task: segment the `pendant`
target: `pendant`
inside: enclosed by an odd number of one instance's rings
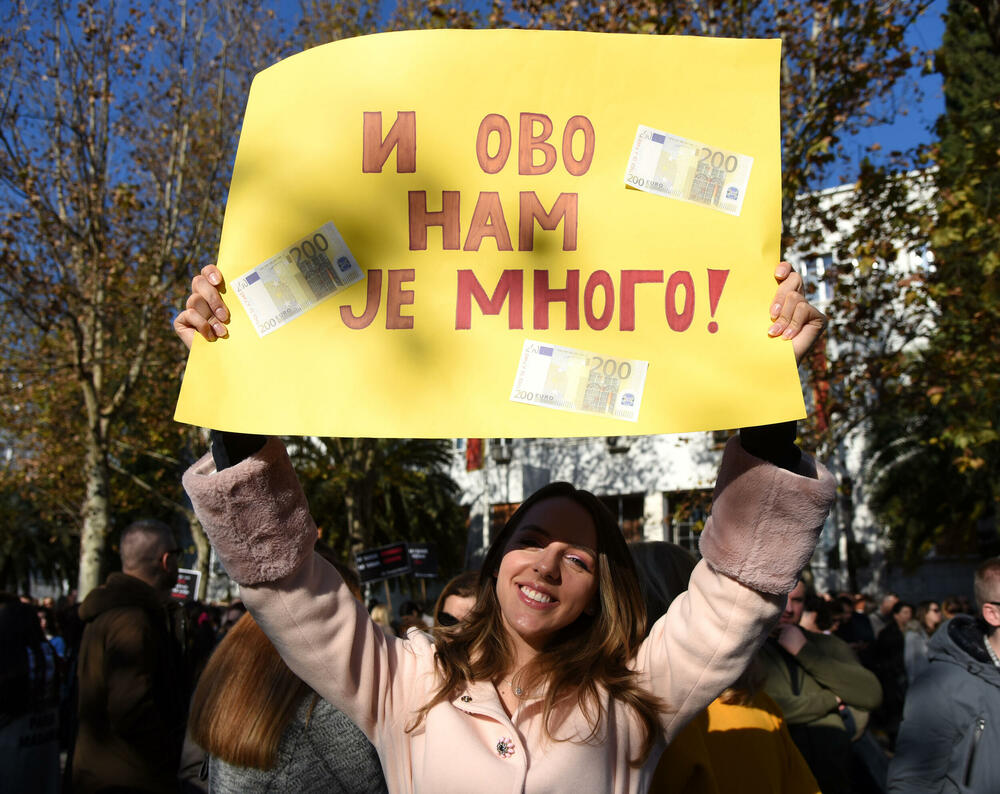
[[[516,696],[520,697],[523,693],[523,690],[520,686],[513,688],[513,692]]]

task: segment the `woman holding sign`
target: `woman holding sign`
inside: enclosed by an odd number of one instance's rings
[[[645,792],[662,750],[686,723],[738,677],[777,617],[812,550],[834,494],[833,477],[794,446],[794,424],[744,431],[726,446],[711,516],[701,537],[702,558],[683,593],[643,640],[645,610],[629,551],[614,518],[595,496],[564,483],[548,485],[525,500],[490,546],[479,578],[475,606],[461,624],[436,630],[434,643],[417,631],[405,639],[385,637],[351,595],[333,567],[312,552],[317,530],[285,450],[279,439],[213,432],[213,450],[187,472],[183,480],[197,513],[248,607],[295,673],[323,697],[350,716],[377,748],[390,792]],[[790,341],[800,360],[822,329],[824,318],[803,299],[800,277],[782,262],[768,334]],[[220,295],[221,273],[211,265],[195,278],[186,309],[175,320],[175,330],[188,347],[197,332],[210,341],[225,337],[228,314]]]

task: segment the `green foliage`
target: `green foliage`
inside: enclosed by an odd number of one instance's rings
[[[30,589],[29,581],[33,577],[49,581],[74,580],[76,575],[78,537],[74,530],[72,514],[44,519],[37,513],[30,491],[8,465],[0,474],[0,591],[28,593]]]
[[[289,442],[290,452],[323,539],[348,560],[350,553],[400,540],[432,543],[437,547],[442,577],[446,578],[463,568],[466,534],[465,512],[459,503],[459,489],[448,473],[452,455],[450,441],[425,439],[309,438]]]
[[[990,33],[988,7],[996,8],[996,3],[951,0],[945,35],[936,63],[944,78],[945,112],[936,125],[939,141],[923,155],[936,166],[918,178],[931,181],[930,190],[917,190],[934,209],[920,217],[892,187],[903,180],[885,172],[872,179],[874,224],[864,229],[876,239],[902,241],[911,247],[928,244],[934,255],[934,266],[901,287],[915,294],[896,316],[905,321],[912,306],[921,310],[913,317],[933,320],[921,333],[923,343],[900,349],[883,361],[871,360],[892,379],[887,390],[876,377],[869,447],[872,503],[891,531],[897,555],[912,566],[929,552],[989,554],[998,552],[996,521],[1000,501],[1000,276],[1000,55],[995,29]],[[896,225],[885,228],[878,226],[880,214]],[[854,316],[873,310],[859,302]],[[847,302],[858,295],[841,296]]]

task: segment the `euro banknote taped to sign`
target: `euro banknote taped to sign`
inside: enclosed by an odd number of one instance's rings
[[[436,31],[381,34],[336,42],[295,55],[256,75],[251,89],[234,169],[218,256],[232,318],[229,338],[210,344],[196,337],[178,402],[177,419],[202,426],[261,433],[401,437],[620,435],[728,428],[800,417],[805,412],[790,343],[767,337],[780,229],[779,41],[535,31]]]

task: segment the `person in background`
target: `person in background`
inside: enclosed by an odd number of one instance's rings
[[[876,638],[868,616],[855,611],[855,597],[845,594],[838,597],[834,603],[835,608],[839,608],[840,618],[837,628],[834,633],[841,639],[847,643],[866,667],[870,665],[874,645]]]
[[[66,658],[67,648],[65,640],[61,635],[60,628],[56,618],[54,608],[47,606],[42,606],[37,609],[37,615],[40,626],[46,639],[61,660]]]
[[[816,633],[831,634],[834,623],[831,607],[829,602],[814,593],[807,593],[804,603],[802,616],[799,625],[805,630]]]
[[[802,754],[792,739],[780,707],[760,687],[763,676],[758,660],[752,660],[749,669],[708,708],[708,732],[706,742],[720,791],[726,794],[821,794],[819,786]]]
[[[917,678],[909,692],[889,774],[889,791],[893,794],[928,794],[968,792],[972,794],[993,794],[1000,791],[1000,627],[1000,556],[982,562],[974,575],[974,590],[978,610],[976,615],[956,615],[935,632],[929,644],[927,670]]]
[[[422,631],[428,631],[430,625],[423,619],[423,611],[419,604],[411,600],[407,600],[402,603],[399,608],[397,620],[392,623],[394,634],[399,637],[406,637],[408,632],[412,629],[416,629]]]
[[[654,772],[648,794],[726,794],[718,784],[706,740],[708,729],[708,709],[700,711],[664,751]],[[644,541],[629,543],[629,550],[635,565],[641,594],[646,606],[646,625],[647,631],[659,617],[665,614],[676,597],[687,589],[696,561],[692,555],[679,545],[660,541]]]
[[[695,794],[713,792],[724,794],[819,794],[819,788],[804,759],[790,737],[780,709],[759,687],[761,672],[752,661],[750,668],[690,723],[665,751],[655,772],[649,794]],[[693,556],[677,544],[662,542],[630,543],[650,621],[665,613],[675,597],[686,589],[695,564]]]
[[[958,596],[953,595],[945,598],[941,603],[942,622],[949,620],[960,614],[965,614],[962,599]]]
[[[860,664],[850,647],[836,636],[803,631],[799,625],[805,602],[806,588],[801,580],[789,593],[783,613],[758,655],[764,676],[763,689],[781,708],[791,736],[804,757],[824,794],[852,794],[852,741],[858,733],[858,722],[881,702],[881,690],[876,676]]]
[[[939,604],[934,601],[922,601],[917,605],[914,622],[904,635],[904,661],[908,685],[912,685],[915,680],[926,668],[928,664],[928,649],[931,637],[942,622],[942,614]]]
[[[899,600],[899,595],[893,592],[889,592],[884,595],[880,603],[878,610],[874,611],[869,617],[874,635],[877,638],[880,633],[892,619],[892,609]]]
[[[381,603],[377,603],[370,609],[370,616],[372,620],[383,632],[388,637],[395,637],[396,635],[392,625],[391,614],[388,606]]]
[[[872,722],[875,730],[884,734],[889,751],[893,750],[903,710],[907,686],[907,675],[904,657],[905,642],[904,633],[913,617],[913,606],[907,602],[897,601],[892,610],[892,619],[879,634],[875,644],[872,659],[872,665],[879,679],[883,693],[882,704],[872,716]]]
[[[179,549],[170,527],[158,521],[142,520],[129,525],[122,533],[120,543],[121,573],[112,573],[104,584],[92,590],[80,607],[80,617],[86,622],[78,662],[78,729],[72,765],[73,791],[84,794],[112,789],[142,792],[175,792],[190,695],[190,672],[185,651],[184,609],[169,595],[177,579]]]
[[[208,763],[202,767],[210,792],[221,794],[254,794],[258,792],[294,792],[298,794],[386,794],[386,785],[374,746],[348,717],[325,701],[291,672],[250,614],[245,614],[229,631],[207,663],[192,700],[189,724],[190,739],[208,754]],[[324,548],[320,553],[337,568],[355,598],[362,600],[357,573],[338,561]]]
[[[59,680],[56,653],[44,637],[35,609],[11,594],[0,593],[0,790],[12,792],[31,792],[39,794],[54,794],[60,790],[58,711]]]
[[[453,626],[463,620],[475,604],[476,588],[479,576],[478,571],[467,571],[456,576],[447,583],[439,595],[434,608],[434,626]]]

